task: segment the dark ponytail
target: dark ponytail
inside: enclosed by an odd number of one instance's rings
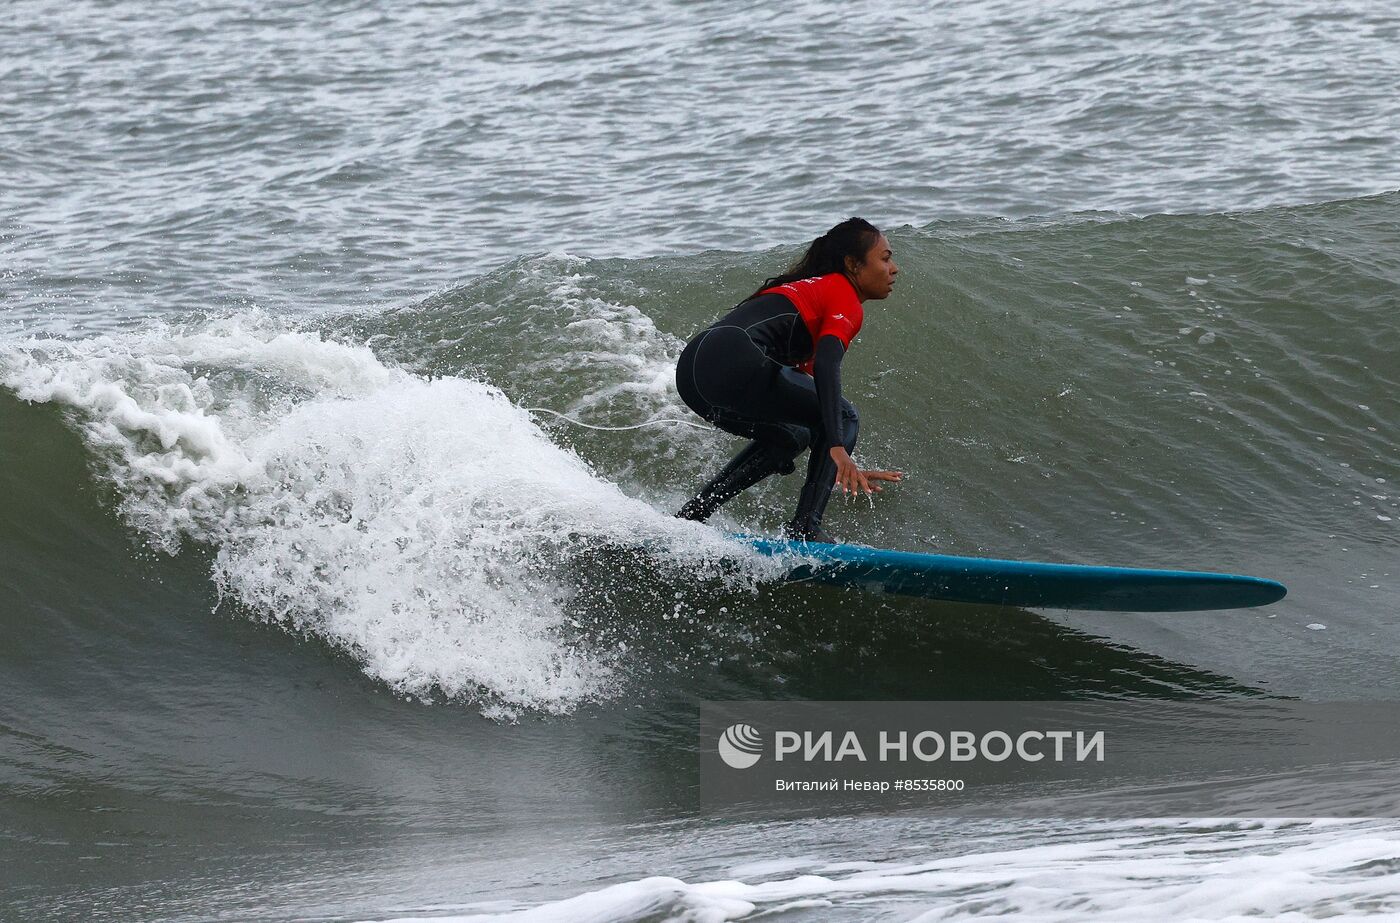
[[[753,294],[756,295],[765,289],[795,281],[835,273],[846,273],[846,258],[851,257],[861,263],[881,233],[873,224],[859,217],[852,217],[838,224],[813,241],[801,258],[780,275],[766,279]]]

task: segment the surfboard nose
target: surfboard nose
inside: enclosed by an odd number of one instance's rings
[[[858,545],[813,543],[735,535],[736,540],[763,554],[798,558],[787,578],[948,601],[1031,608],[1139,612],[1201,611],[1257,607],[1277,602],[1287,594],[1286,586],[1274,580],[1244,575],[976,558],[879,549]]]

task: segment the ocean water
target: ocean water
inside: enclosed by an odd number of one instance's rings
[[[707,699],[1400,699],[1400,452],[1400,140],[1400,18],[1383,4],[969,3],[924,6],[686,4],[152,3],[17,1],[0,42],[0,900],[3,920],[940,920],[1001,913],[1028,920],[1390,918],[1400,913],[1400,823],[1382,819],[973,820],[938,816],[716,817],[697,802],[696,702]],[[987,609],[780,584],[774,562],[740,555],[718,532],[667,515],[736,448],[724,433],[669,422],[617,433],[577,428],[534,407],[608,427],[689,417],[671,378],[685,340],[850,213],[886,227],[902,271],[894,297],[873,303],[843,379],[862,416],[861,459],[907,473],[874,504],[832,505],[835,534],[882,547],[1058,561],[1211,569],[1282,578],[1291,594],[1271,608],[1220,613],[1114,614]],[[725,507],[720,525],[768,532],[789,516],[799,484],[779,477]]]

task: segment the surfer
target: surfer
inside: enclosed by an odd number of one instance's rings
[[[860,425],[855,407],[841,396],[840,363],[863,323],[863,302],[888,298],[898,271],[887,238],[870,222],[853,216],[814,240],[800,259],[784,273],[766,280],[751,296],[688,342],[677,363],[677,388],[682,399],[697,414],[727,432],[752,440],[675,515],[681,518],[704,522],[725,502],[773,473],[792,474],[797,456],[809,447],[811,452],[795,515],[784,529],[789,537],[805,541],[831,541],[819,526],[834,484],[847,493],[881,491],[877,482],[901,480],[900,471],[860,470],[851,458]]]

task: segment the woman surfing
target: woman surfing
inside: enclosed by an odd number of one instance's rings
[[[860,470],[851,457],[860,425],[855,407],[841,396],[840,364],[863,323],[863,302],[888,298],[898,271],[887,238],[870,222],[853,216],[814,240],[800,259],[783,274],[766,280],[751,296],[688,342],[677,363],[677,387],[682,400],[696,413],[722,430],[751,440],[676,516],[704,522],[724,503],[772,473],[793,473],[797,456],[809,447],[811,452],[795,515],[784,529],[788,537],[804,541],[832,541],[819,527],[834,484],[847,493],[880,491],[879,481],[900,481],[901,472]]]

